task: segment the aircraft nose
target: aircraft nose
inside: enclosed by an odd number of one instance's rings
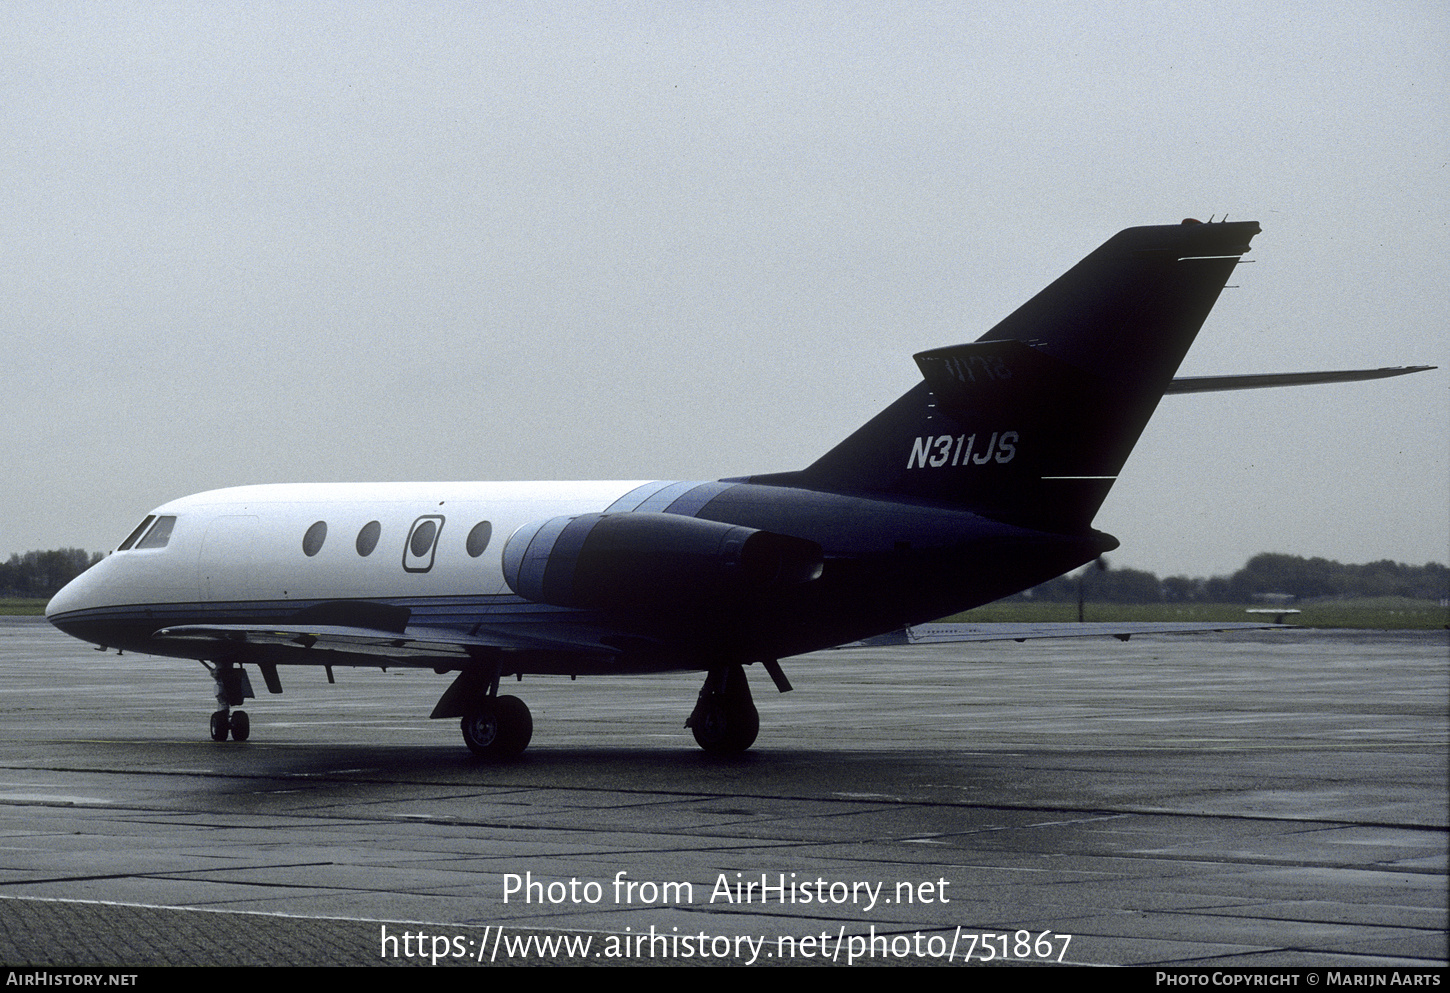
[[[50,600],[45,609],[46,619],[55,627],[66,634],[79,640],[104,647],[115,643],[114,632],[104,619],[96,616],[95,608],[101,605],[100,586],[93,577],[84,572],[64,587]]]
[[[77,608],[77,598],[74,592],[76,581],[72,580],[51,598],[44,609],[45,617],[54,625],[56,616]]]
[[[50,599],[45,608],[45,617],[55,626],[68,633],[74,633],[67,627],[66,618],[95,605],[93,578],[86,573],[82,573],[67,584]]]

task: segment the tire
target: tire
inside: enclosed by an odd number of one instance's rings
[[[488,759],[503,759],[516,757],[527,748],[532,736],[532,717],[527,705],[518,697],[503,696],[490,700],[485,700],[461,718],[460,727],[465,743],[476,756]]]
[[[231,728],[229,717],[226,711],[218,711],[211,714],[210,729],[211,740],[218,742],[226,741]]]
[[[235,711],[231,714],[230,723],[231,735],[234,740],[240,742],[245,741],[249,738],[250,730],[249,717],[245,711]]]
[[[732,706],[721,700],[712,700],[702,707],[691,728],[697,744],[705,751],[715,754],[737,754],[748,750],[756,739],[759,729],[759,715],[752,703],[747,701],[744,706],[736,705]]]

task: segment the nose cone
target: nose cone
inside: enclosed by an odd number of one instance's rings
[[[92,607],[98,606],[96,573],[99,568],[98,564],[75,578],[65,586],[50,600],[45,609],[45,617],[56,627],[69,635],[99,644],[94,635],[93,625],[85,623]]]
[[[77,577],[61,589],[47,604],[45,610],[45,616],[53,624],[57,624],[57,616],[78,609],[82,606],[82,601],[77,588],[80,584],[81,577]]]

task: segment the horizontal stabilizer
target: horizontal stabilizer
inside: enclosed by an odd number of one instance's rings
[[[1257,374],[1199,377],[1180,377],[1173,379],[1165,392],[1169,394],[1208,392],[1360,381],[1387,378],[1435,369],[1435,366],[1410,366],[1406,367],[1388,367],[1376,369],[1294,373]]]
[[[1434,365],[1390,365],[1376,370],[1341,370],[1336,373],[1258,373],[1243,375],[1181,375],[1170,383],[1166,393],[1216,393],[1220,390],[1261,390],[1274,386],[1312,386],[1316,383],[1359,383],[1364,380],[1387,380],[1394,375],[1406,375],[1433,370]]]

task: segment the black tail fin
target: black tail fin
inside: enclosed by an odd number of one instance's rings
[[[1003,521],[1062,532],[1086,530],[1237,262],[1260,227],[1255,222],[1138,227],[1120,232],[975,342],[915,355],[925,380],[805,470],[752,480],[836,492],[884,493],[958,505]]]

